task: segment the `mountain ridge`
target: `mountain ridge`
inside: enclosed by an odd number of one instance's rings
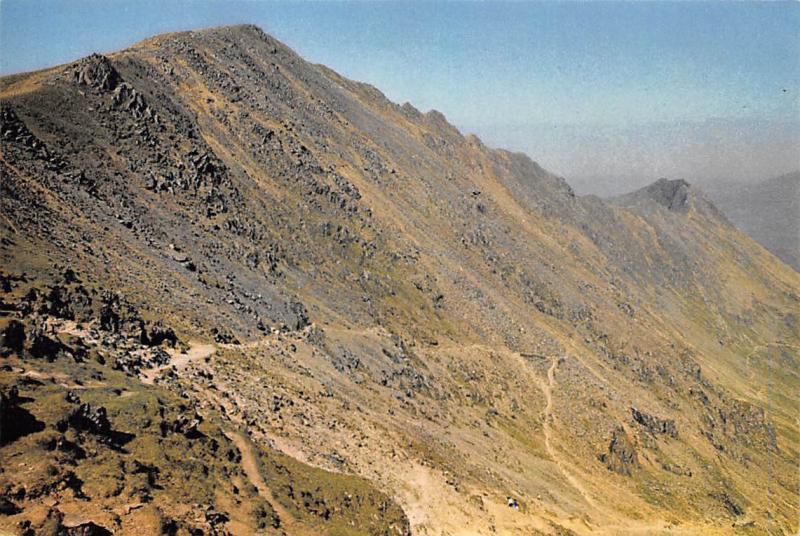
[[[93,288],[84,322],[101,334],[117,325],[102,315],[134,306],[150,334],[166,323],[182,346],[201,339],[216,346],[213,355],[172,373],[150,366],[132,367],[110,352],[125,374],[113,378],[127,389],[187,394],[186,404],[222,427],[242,426],[269,458],[273,448],[314,467],[360,477],[401,506],[413,534],[542,532],[611,533],[680,529],[684,531],[792,531],[798,491],[791,465],[798,452],[791,387],[796,381],[798,276],[694,199],[693,189],[679,182],[667,201],[690,199],[685,215],[629,197],[614,203],[575,196],[568,184],[523,155],[488,149],[475,137],[464,137],[439,114],[392,103],[379,91],[308,63],[254,26],[160,35],[125,50],[2,81],[3,131],[3,266],[11,312],[2,318],[12,370],[2,375],[4,390],[16,385],[38,411],[39,388],[21,382],[25,370],[71,371],[67,358],[35,362],[35,347],[11,345],[12,318],[32,334],[43,321],[62,327],[64,307],[37,306],[29,313],[23,298],[34,282],[46,297],[62,286],[65,266]],[[152,506],[184,528],[195,526],[190,514],[167,507],[173,488],[165,481]],[[325,520],[279,494],[286,515],[325,533]],[[74,282],[65,285],[71,309],[82,297]],[[153,386],[138,384],[149,369],[159,370]],[[253,530],[227,521],[215,524],[235,533]],[[106,401],[111,420],[126,414]],[[16,490],[15,474],[4,473],[5,485]],[[7,500],[34,508],[36,502],[11,496]],[[88,463],[76,462],[76,473],[87,476]],[[213,506],[218,511],[231,500],[217,496]],[[298,466],[292,474],[301,482],[308,470]],[[117,303],[103,292],[113,289],[121,295]],[[93,494],[94,503],[118,500]]]

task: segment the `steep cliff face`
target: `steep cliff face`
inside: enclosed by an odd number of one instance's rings
[[[35,374],[68,374],[87,365],[50,346],[37,362],[31,338],[19,343],[18,331],[48,327],[51,340],[71,334],[109,359],[90,361],[93,372],[133,390],[181,397],[181,406],[219,424],[221,441],[242,440],[238,428],[253,438],[222,470],[252,483],[253,498],[209,495],[203,499],[218,513],[213,530],[257,530],[231,517],[230,506],[263,497],[288,534],[309,530],[383,534],[408,530],[392,505],[399,504],[415,534],[654,532],[793,532],[798,514],[796,399],[798,372],[800,277],[732,227],[690,184],[663,181],[610,203],[575,196],[567,184],[523,155],[487,148],[474,136],[463,136],[439,114],[389,102],[379,91],[307,62],[255,27],[242,26],[158,36],[117,53],[2,80],[2,210],[5,353],[4,387],[20,386],[33,415],[47,424],[56,418],[36,413],[42,388],[23,381]],[[167,485],[151,506],[188,530],[199,513],[165,506],[193,502]],[[323,469],[342,476],[311,500],[294,493]],[[17,524],[37,505],[24,495],[6,498],[21,510],[0,523]],[[86,494],[71,500],[116,505],[120,495]],[[135,510],[103,520],[110,531],[125,528]],[[22,474],[8,469],[0,477],[17,496]],[[20,440],[35,444],[40,430],[0,449],[6,459]],[[108,385],[82,386],[102,400]],[[187,353],[155,351],[172,342]],[[198,486],[215,486],[212,472]],[[51,455],[30,447],[29,457]]]

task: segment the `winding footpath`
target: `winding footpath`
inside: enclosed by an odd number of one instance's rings
[[[564,477],[574,489],[575,488],[584,499],[592,508],[597,509],[597,505],[590,495],[577,479],[570,473],[566,470],[566,465],[558,452],[552,443],[552,432],[551,427],[554,417],[552,412],[553,404],[553,399],[552,392],[555,385],[555,372],[560,358],[554,357],[547,372],[547,382],[540,382],[541,388],[546,399],[546,403],[544,411],[543,430],[546,450]]]
[[[302,536],[320,536],[320,534],[297,520],[274,496],[266,483],[260,470],[258,461],[252,445],[241,432],[225,432],[226,436],[235,444],[241,454],[241,465],[248,479],[258,491],[259,495],[267,501],[280,519],[281,526],[287,534]]]
[[[212,355],[217,349],[215,345],[211,344],[202,343],[195,341],[190,341],[190,347],[185,353],[172,350],[167,351],[170,355],[172,359],[167,364],[149,369],[144,371],[141,379],[143,383],[152,385],[157,377],[164,371],[174,367],[179,373],[186,369],[189,364],[196,361],[201,361]]]

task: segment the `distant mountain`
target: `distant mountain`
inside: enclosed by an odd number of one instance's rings
[[[659,177],[683,178],[696,185],[704,183],[713,177],[730,181],[747,182],[756,177],[762,179],[775,176],[797,168],[800,139],[800,119],[715,118],[696,121],[659,122],[646,124],[606,125],[591,124],[469,125],[470,131],[479,133],[487,145],[515,149],[538,156],[545,167],[562,172],[578,195],[596,195],[603,198],[620,195],[646,185]]]
[[[795,269],[800,271],[800,171],[756,183],[724,183],[720,182],[703,184],[702,187],[716,206],[723,211],[733,224],[751,236],[768,250]]]
[[[631,208],[637,207],[643,210],[647,210],[647,206],[652,203],[663,207],[670,211],[685,214],[693,209],[713,218],[720,218],[721,214],[705,197],[701,192],[691,187],[689,183],[681,179],[673,180],[662,178],[652,184],[630,193],[618,197],[612,200],[617,204]]]
[[[800,275],[735,228],[692,184],[664,180],[613,201],[577,196],[566,182],[522,154],[488,148],[475,136],[464,136],[440,114],[390,102],[379,90],[313,64],[252,25],[159,35],[116,53],[0,79],[0,534],[230,534],[379,536],[627,534],[795,534],[798,528],[797,415]]]

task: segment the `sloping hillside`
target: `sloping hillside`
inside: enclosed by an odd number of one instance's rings
[[[260,530],[298,534],[459,534],[792,533],[798,529],[797,412],[800,276],[732,226],[687,183],[665,181],[611,202],[575,196],[567,184],[523,155],[487,148],[474,136],[463,136],[439,114],[389,102],[378,90],[307,62],[253,26],[239,26],[159,36],[119,52],[2,80],[2,177],[0,203],[4,406],[27,417],[0,449],[1,527],[20,531],[67,523],[58,516],[76,513],[112,532],[142,533],[141,512],[157,517],[159,530],[245,533]],[[93,455],[59,461],[73,445]]]

